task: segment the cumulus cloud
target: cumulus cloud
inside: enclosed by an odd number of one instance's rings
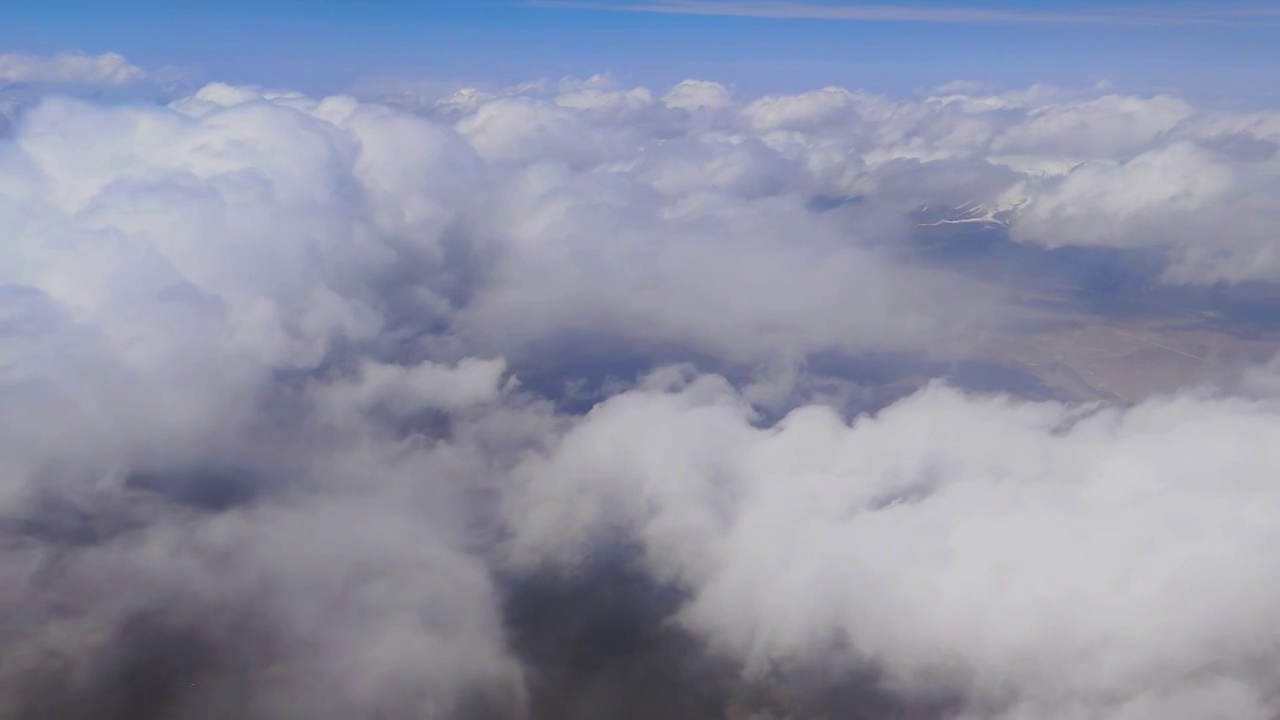
[[[0,713],[25,717],[681,717],[710,708],[723,714],[779,683],[800,710],[979,717],[1201,717],[1200,707],[1260,718],[1276,710],[1269,635],[1276,597],[1265,561],[1271,540],[1275,368],[1254,363],[1273,337],[1265,312],[1278,268],[1268,248],[1277,120],[1268,113],[1208,113],[1178,100],[1043,88],[983,95],[959,86],[907,101],[838,88],[752,99],[700,80],[658,92],[599,77],[379,100],[214,83],[163,106],[44,97],[24,104],[0,135],[0,423]],[[1211,368],[1235,395],[1185,390]],[[1125,272],[1135,274],[1157,307],[1123,296]],[[1113,303],[1083,301],[1076,285]]]
[[[117,53],[108,52],[97,55],[70,53],[47,57],[17,53],[0,53],[0,80],[11,82],[57,84],[123,85],[138,82],[147,78],[147,71],[131,63],[123,56]]]
[[[968,396],[939,385],[851,425],[825,407],[799,408],[772,427],[756,427],[750,405],[721,378],[664,375],[598,406],[546,456],[529,461],[515,472],[528,489],[508,509],[517,528],[514,557],[574,561],[618,532],[641,542],[644,565],[655,578],[690,590],[691,598],[677,618],[742,661],[749,672],[764,674],[819,658],[840,667],[867,664],[881,669],[885,683],[904,695],[954,694],[965,698],[965,717],[1256,717],[1271,717],[1276,709],[1271,633],[1280,604],[1280,578],[1266,567],[1280,524],[1271,511],[1279,458],[1268,441],[1280,425],[1280,409],[1273,402],[1191,396],[1154,399],[1127,410],[1027,403]]]
[[[1173,282],[1199,283],[1276,280],[1275,245],[1267,228],[1274,221],[1270,205],[1264,198],[1272,194],[1277,178],[1268,159],[1242,162],[1228,156],[1230,146],[1184,140],[1153,148],[1120,162],[1103,160],[1079,164],[1065,175],[1036,184],[1025,210],[1013,226],[1017,237],[1048,245],[1101,245],[1117,247],[1154,247],[1168,253],[1170,261],[1165,278]],[[1265,140],[1254,147],[1265,153],[1268,146]]]
[[[732,95],[730,89],[718,83],[706,81],[687,80],[676,85],[663,97],[663,101],[666,105],[691,111],[703,108],[723,108],[732,105]]]

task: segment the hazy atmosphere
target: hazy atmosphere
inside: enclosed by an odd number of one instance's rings
[[[636,2],[231,2],[223,6],[59,1],[0,8],[0,719],[41,720],[654,720],[1275,720],[1280,717],[1280,101],[1280,7],[1272,3],[885,3],[683,0]]]

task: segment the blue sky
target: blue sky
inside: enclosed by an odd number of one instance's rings
[[[730,82],[746,92],[787,91],[832,84],[903,94],[954,80],[973,80],[1014,87],[1040,81],[1078,86],[1106,79],[1133,91],[1172,90],[1192,95],[1263,99],[1277,89],[1273,71],[1280,59],[1280,4],[1227,5],[1202,2],[1134,2],[1117,11],[1116,3],[994,0],[963,5],[938,3],[762,2],[654,0],[599,0],[588,7],[539,7],[500,0],[199,0],[183,3],[153,0],[10,0],[0,15],[0,50],[37,53],[118,51],[143,67],[182,66],[202,78],[264,83],[317,91],[337,90],[360,81],[395,78],[496,83],[608,71],[624,82],[662,86],[690,76]],[[681,12],[616,11],[627,4]],[[1241,21],[1225,15],[1242,7],[1258,13]],[[741,14],[796,15],[807,17],[748,17]],[[886,19],[831,19],[842,14]]]

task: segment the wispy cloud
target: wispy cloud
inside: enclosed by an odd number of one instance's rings
[[[1117,8],[1107,11],[1075,12],[1005,9],[974,7],[868,4],[839,4],[769,0],[754,2],[741,2],[734,0],[656,0],[652,2],[607,2],[587,0],[530,0],[524,4],[531,7],[622,12],[744,17],[775,19],[812,19],[878,22],[982,23],[1097,24],[1108,25],[1237,24],[1280,20],[1280,6],[1185,8],[1177,10],[1156,11],[1146,8]]]
[[[148,74],[144,69],[130,63],[121,54],[109,53],[93,56],[80,53],[70,53],[49,57],[11,53],[0,54],[0,81],[46,83],[79,83],[97,85],[123,85],[145,80]]]

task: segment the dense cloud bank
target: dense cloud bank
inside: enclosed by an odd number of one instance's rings
[[[1280,114],[1205,112],[1178,100],[1036,89],[998,95],[950,94],[902,102],[831,88],[795,96],[746,99],[715,83],[685,82],[662,96],[595,78],[428,98],[318,98],[215,84],[165,106],[42,98],[5,104],[0,135],[0,649],[0,715],[25,718],[740,717],[751,710],[803,717],[1269,718],[1279,713],[1280,575],[1269,562],[1280,544],[1280,412],[1276,364],[1232,368],[1229,391],[1195,386],[1122,402],[1073,402],[991,360],[1069,314],[1078,326],[1101,312],[1071,295],[1053,313],[1027,299],[1076,271],[972,262],[973,247],[1029,248],[1037,262],[1075,250],[1178,300],[1245,287],[1214,311],[1223,327],[1268,325],[1232,309],[1265,307],[1280,267],[1273,236]]]
[[[1275,480],[1280,458],[1271,440],[1280,429],[1280,407],[1271,402],[1188,397],[1155,399],[1127,411],[971,397],[936,386],[850,426],[825,407],[801,407],[770,428],[757,428],[742,397],[717,378],[675,380],[665,378],[602,403],[549,454],[526,463],[515,473],[527,490],[514,496],[508,513],[519,528],[516,557],[539,563],[549,557],[572,567],[584,552],[618,533],[640,539],[648,572],[693,593],[676,618],[758,674],[790,662],[874,663],[893,687],[907,696],[950,692],[974,702],[967,717],[1271,717],[1275,713],[1272,627],[1280,610],[1280,576],[1268,567],[1280,533]]]

